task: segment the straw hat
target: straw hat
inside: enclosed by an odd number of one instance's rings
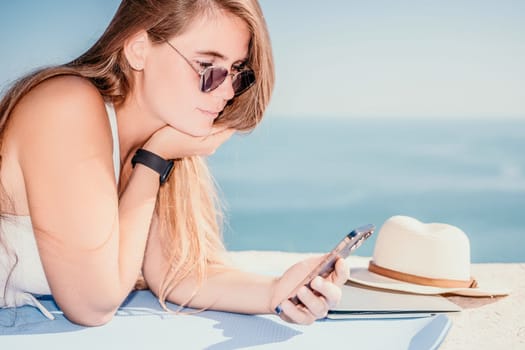
[[[508,290],[483,288],[470,274],[470,248],[469,239],[463,231],[454,226],[441,223],[423,223],[413,218],[405,216],[393,216],[384,223],[378,234],[372,259],[369,263],[368,268],[351,268],[349,281],[364,285],[379,288],[421,294],[443,294],[448,293],[466,296],[492,296],[509,294]]]

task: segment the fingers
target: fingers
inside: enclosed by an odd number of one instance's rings
[[[166,159],[176,159],[193,156],[207,156],[213,154],[219,146],[232,136],[236,130],[229,128],[223,128],[214,127],[207,136],[197,136],[189,134],[183,131],[179,130],[172,126],[164,126],[155,132],[142,147]]]
[[[329,308],[333,307],[338,304],[342,296],[342,292],[340,286],[327,280],[320,277],[316,277],[311,284],[312,289],[323,297],[326,305]]]
[[[349,274],[349,270],[346,263],[343,259],[339,259],[336,263],[334,271],[326,278],[318,276],[310,283],[311,289],[305,286],[298,289],[297,294],[300,303],[297,305],[288,300],[282,302],[276,311],[282,319],[291,322],[302,324],[310,324],[317,319],[326,317],[329,310],[340,302],[342,295],[341,286],[348,280]]]
[[[344,259],[338,259],[338,260],[335,265],[335,269],[333,273],[331,274],[331,278],[334,284],[341,286],[349,279],[349,268]]]
[[[201,141],[202,149],[199,153],[202,155],[211,155],[215,153],[216,149],[232,136],[236,130],[235,129],[213,128],[211,133],[207,136],[203,137]]]
[[[284,320],[300,324],[310,324],[317,319],[326,317],[330,308],[338,304],[341,298],[341,290],[339,286],[318,276],[311,282],[312,290],[303,285],[297,292],[297,298],[302,302],[297,305],[288,300],[283,301],[279,306],[276,311]]]
[[[235,131],[235,129],[230,128],[222,126],[213,126],[209,134],[204,138],[208,137],[223,133],[230,133],[230,137]]]
[[[297,296],[303,305],[304,305],[315,318],[325,318],[331,305],[330,299],[324,293],[314,292],[315,291],[304,286],[299,289]],[[319,282],[315,281],[318,283],[314,283],[318,287],[319,283],[325,284],[323,282]],[[323,281],[319,276],[318,279],[321,281]],[[335,294],[332,290],[330,294]]]
[[[281,311],[279,315],[282,319],[288,322],[307,325],[311,324],[317,319],[305,306],[301,305],[294,305],[290,300],[286,300],[281,303],[279,307]]]

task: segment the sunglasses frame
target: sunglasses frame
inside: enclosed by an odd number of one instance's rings
[[[236,97],[247,91],[251,87],[256,83],[255,74],[253,70],[249,68],[243,70],[236,73],[228,73],[228,70],[226,68],[219,66],[210,66],[205,68],[201,71],[197,70],[189,59],[184,56],[180,51],[167,40],[164,40],[168,45],[170,47],[184,59],[192,69],[195,72],[200,76],[200,91],[206,93],[210,92],[216,89],[225,81],[228,76],[232,76],[232,88],[237,79],[242,79],[243,75],[250,74],[253,76],[252,80],[249,84],[239,91],[235,91],[234,87],[234,96]],[[218,70],[219,69],[223,70],[226,74],[221,82],[214,87],[205,88],[205,76],[208,71]]]

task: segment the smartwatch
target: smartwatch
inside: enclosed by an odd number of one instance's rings
[[[161,157],[156,154],[144,149],[138,149],[133,157],[131,161],[133,168],[137,162],[148,167],[157,172],[160,176],[159,180],[161,185],[165,183],[168,179],[173,169],[174,165],[174,160],[167,160]]]

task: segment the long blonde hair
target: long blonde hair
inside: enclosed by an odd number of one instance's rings
[[[49,78],[62,75],[74,75],[87,78],[95,85],[106,100],[116,105],[123,103],[133,87],[131,69],[123,53],[124,41],[138,31],[145,29],[153,42],[183,33],[193,19],[203,14],[212,15],[215,10],[222,10],[237,16],[245,21],[251,33],[248,64],[256,73],[256,83],[250,90],[232,100],[217,119],[217,123],[245,131],[253,129],[260,121],[269,102],[274,82],[274,69],[270,40],[262,12],[257,0],[123,0],[105,32],[91,48],[78,58],[64,65],[40,70],[21,79],[12,86],[0,102],[0,147],[10,114],[18,101],[34,87]],[[160,224],[160,232],[165,257],[170,264],[170,268],[164,277],[158,298],[164,308],[166,297],[177,284],[195,271],[200,281],[204,280],[209,264],[220,264],[224,247],[222,241],[222,212],[218,202],[214,183],[204,159],[200,157],[188,157],[177,162],[170,180],[160,189],[157,199],[156,214]]]

